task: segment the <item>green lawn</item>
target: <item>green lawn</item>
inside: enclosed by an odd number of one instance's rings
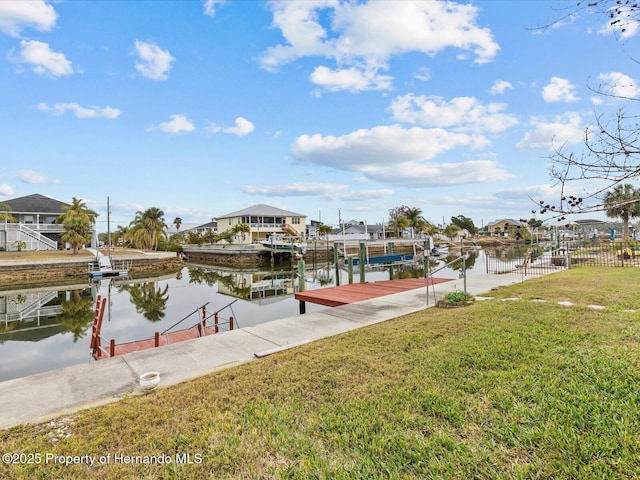
[[[415,479],[432,478],[551,478],[556,479],[635,478],[640,470],[640,313],[626,310],[640,307],[637,291],[640,271],[633,268],[582,268],[547,276],[486,294],[497,297],[462,309],[431,309],[287,351],[173,387],[73,415],[58,423],[15,428],[0,433],[4,452],[40,453],[40,465],[0,465],[1,478],[181,478]],[[108,464],[65,466],[46,462],[45,454],[109,456]],[[140,456],[139,460],[173,459],[172,464],[115,464],[115,455]],[[176,464],[176,456],[189,453],[192,464]],[[586,304],[607,305],[606,310],[587,309]],[[560,306],[556,301],[572,301],[577,306]]]

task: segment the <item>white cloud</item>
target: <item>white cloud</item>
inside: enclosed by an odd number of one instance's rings
[[[544,119],[540,117],[535,117],[530,121],[535,130],[526,133],[524,137],[516,146],[519,149],[535,149],[539,148],[550,149],[566,144],[579,144],[584,138],[584,133],[585,125],[580,115],[575,112],[566,112],[565,114],[555,117],[552,121],[548,122]]]
[[[0,184],[0,195],[5,196],[12,196],[14,195],[14,191],[10,185],[6,184]]]
[[[497,162],[490,160],[475,160],[457,163],[427,163],[407,162],[380,167],[375,166],[364,170],[365,174],[372,179],[381,182],[397,185],[420,187],[455,185],[507,180],[514,176],[500,167]]]
[[[248,120],[242,117],[237,117],[234,126],[230,127],[224,128],[214,123],[209,123],[206,128],[206,132],[210,134],[214,134],[222,132],[239,136],[245,136],[253,132],[255,128],[254,124]],[[274,137],[278,135],[274,135]]]
[[[143,76],[152,80],[166,80],[168,77],[168,73],[172,66],[171,64],[176,59],[170,55],[169,50],[163,50],[156,44],[152,42],[144,42],[137,40],[135,42],[135,52],[138,57],[135,67]]]
[[[9,60],[15,63],[31,65],[32,70],[37,74],[53,78],[58,78],[62,76],[69,76],[74,72],[71,61],[67,60],[64,54],[52,51],[47,43],[34,40],[21,40],[21,50],[18,56],[14,57],[10,55]]]
[[[502,113],[507,104],[495,103],[483,104],[474,97],[457,97],[448,102],[438,96],[416,96],[412,94],[407,94],[396,98],[391,104],[390,108],[394,119],[399,121],[418,124],[431,127],[455,127],[460,130],[479,132],[499,132],[518,124],[517,118],[513,115]]]
[[[87,107],[83,107],[74,102],[72,103],[57,103],[53,105],[50,105],[46,103],[40,103],[37,108],[41,111],[51,112],[55,115],[62,116],[65,112],[70,111],[74,113],[77,118],[98,118],[115,119],[122,113],[119,109],[108,107],[109,106],[103,108],[95,106]]]
[[[375,199],[392,195],[394,191],[389,189],[367,190],[355,191],[349,186],[345,184],[302,182],[298,183],[268,186],[260,185],[244,185],[239,188],[244,192],[253,195],[259,195],[281,197],[320,196],[328,200],[353,201],[359,201]]]
[[[221,5],[226,1],[224,0],[205,0],[204,3],[204,13],[209,16],[214,17],[215,13],[217,7]]]
[[[483,160],[455,163],[440,163],[430,162],[435,156],[460,146],[465,146],[472,149],[486,147],[488,142],[483,137],[479,136],[448,132],[442,129],[425,129],[417,127],[407,129],[394,125],[359,130],[340,137],[315,135],[303,135],[297,138],[291,148],[292,155],[298,163],[310,163],[331,167],[335,169],[360,173],[369,179],[385,183],[415,186],[444,185],[505,179],[512,177],[509,173],[501,169],[496,162]]]
[[[391,88],[392,76],[379,75],[374,71],[365,71],[354,68],[340,69],[332,70],[325,66],[318,66],[312,73],[310,78],[313,83],[333,92],[345,90],[353,92],[372,90],[386,90]]]
[[[502,94],[507,90],[509,90],[513,89],[513,85],[510,82],[502,80],[496,80],[493,85],[491,89],[491,94],[493,95]]]
[[[239,136],[245,136],[249,134],[254,131],[254,124],[248,120],[242,117],[237,117],[235,121],[235,126],[224,129],[223,132]]]
[[[550,83],[542,89],[542,95],[543,99],[548,102],[574,102],[580,99],[575,94],[575,87],[567,79],[556,77],[552,77]]]
[[[21,170],[18,175],[18,179],[22,182],[30,184],[42,184],[53,183],[57,184],[61,182],[59,180],[51,179],[42,173],[31,170]]]
[[[611,17],[607,16],[608,20],[598,31],[599,34],[604,35],[614,34],[622,40],[626,40],[637,35],[640,30],[640,23],[637,14],[637,4],[633,3],[629,4],[629,2],[618,1],[610,7]]]
[[[28,1],[0,1],[0,31],[10,36],[17,37],[24,28],[33,28],[39,31],[50,31],[55,25],[57,19],[57,15],[53,7],[43,0],[32,0]]]
[[[303,2],[279,1],[269,3],[273,14],[273,27],[281,31],[286,42],[268,48],[259,59],[262,68],[272,71],[283,65],[307,56],[320,56],[336,61],[336,68],[318,67],[312,77],[322,85],[338,90],[335,85],[347,85],[352,92],[360,83],[368,90],[373,84],[380,88],[391,88],[390,77],[379,76],[377,72],[382,69],[387,69],[390,57],[410,52],[420,52],[431,56],[450,48],[473,53],[476,63],[486,63],[494,58],[499,49],[489,29],[476,26],[479,9],[472,5],[463,5],[451,2],[432,2],[414,1],[392,2],[341,2],[330,0],[312,0]],[[330,18],[331,22],[321,22],[325,18]],[[361,71],[360,75],[355,75],[354,70]],[[370,82],[362,82],[365,77]]]
[[[619,72],[611,72],[609,73],[604,73],[599,75],[600,85],[600,89],[603,93],[617,97],[630,99],[640,97],[640,87],[635,79],[629,76]]]
[[[429,68],[425,67],[421,67],[414,75],[415,78],[422,81],[427,81],[431,79],[431,72]]]
[[[179,114],[174,114],[170,116],[171,120],[167,122],[160,123],[159,128],[163,131],[167,133],[174,134],[181,134],[179,133],[194,131],[195,127],[191,120],[188,119],[185,115]]]

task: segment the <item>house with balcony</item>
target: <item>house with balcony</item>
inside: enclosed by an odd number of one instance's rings
[[[56,219],[66,211],[62,207],[69,207],[69,204],[39,194],[30,195],[0,202],[11,208],[6,212],[15,219],[15,223],[4,220],[0,223],[0,248],[7,250],[16,250],[16,242],[24,242],[24,250],[54,250],[59,248],[61,235],[65,231],[62,224],[56,224]]]
[[[250,243],[265,240],[271,234],[295,237],[303,237],[305,233],[306,217],[305,215],[262,204],[258,204],[253,206],[217,217],[217,230],[219,235],[231,229],[236,225],[241,223],[249,225],[251,231],[248,235]]]
[[[526,228],[526,225],[524,225],[518,220],[510,219],[502,219],[491,222],[487,225],[489,234],[493,236],[501,236],[505,237],[516,236],[516,232],[523,228]]]

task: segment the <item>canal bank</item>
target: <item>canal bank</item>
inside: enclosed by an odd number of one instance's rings
[[[43,254],[50,252],[42,252],[43,256],[33,252],[24,252],[24,256],[0,252],[0,286],[45,285],[53,281],[68,280],[82,280],[87,278],[89,264],[96,259],[87,252],[82,252],[76,255],[67,254],[63,251],[57,256]],[[114,259],[118,262],[126,262],[129,266],[129,276],[134,278],[139,275],[145,275],[151,273],[164,273],[176,271],[183,267],[183,261],[173,252],[147,252],[135,250],[123,250],[114,255]]]

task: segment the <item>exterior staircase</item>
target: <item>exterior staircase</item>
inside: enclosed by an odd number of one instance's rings
[[[58,247],[57,242],[50,239],[38,231],[32,229],[23,224],[11,223],[6,223],[0,226],[0,230],[4,230],[6,235],[6,243],[9,247],[14,241],[21,241],[25,242],[26,246],[25,250],[56,250]]]

